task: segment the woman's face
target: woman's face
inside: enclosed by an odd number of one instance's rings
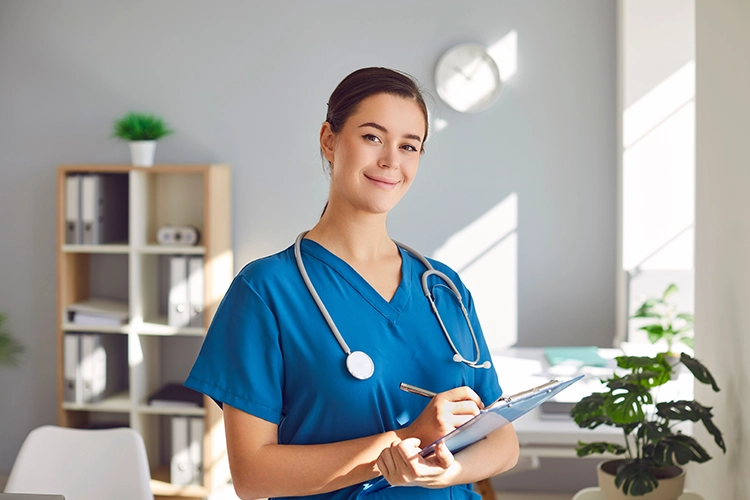
[[[386,213],[398,203],[410,186],[417,172],[425,129],[425,117],[420,107],[413,100],[389,94],[375,94],[363,100],[338,133],[333,133],[328,122],[324,123],[321,132],[321,147],[326,158],[332,165],[329,209],[359,211],[372,214]]]

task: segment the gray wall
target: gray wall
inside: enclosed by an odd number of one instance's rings
[[[248,261],[286,247],[300,231],[313,225],[326,199],[327,185],[318,154],[317,135],[330,91],[350,70],[378,64],[408,70],[436,97],[431,74],[440,54],[456,42],[474,41],[490,45],[515,29],[518,37],[518,72],[506,85],[496,106],[480,114],[461,115],[432,99],[432,112],[450,124],[429,141],[416,185],[390,218],[391,235],[429,255],[455,233],[514,192],[518,195],[518,345],[566,344],[610,345],[614,326],[616,199],[616,67],[615,2],[602,0],[437,2],[430,0],[369,3],[331,0],[318,2],[78,1],[55,2],[0,0],[0,277],[0,310],[9,313],[11,328],[29,348],[21,369],[0,368],[0,472],[9,470],[22,439],[33,427],[55,421],[55,199],[55,166],[63,163],[128,162],[127,145],[108,138],[113,119],[131,109],[159,113],[178,131],[158,144],[157,162],[227,162],[233,166],[233,229],[236,269]]]

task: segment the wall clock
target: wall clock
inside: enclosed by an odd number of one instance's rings
[[[461,112],[478,112],[488,109],[497,99],[502,87],[499,70],[495,61],[487,52],[483,45],[474,43],[463,43],[455,46],[446,51],[440,58],[435,69],[435,83],[438,94],[442,100],[455,110]]]

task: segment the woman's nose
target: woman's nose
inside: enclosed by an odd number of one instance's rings
[[[379,159],[378,166],[385,168],[399,168],[400,164],[398,152],[398,148],[394,147],[386,147],[381,150],[381,155]]]

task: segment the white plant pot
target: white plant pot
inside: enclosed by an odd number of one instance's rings
[[[129,144],[131,156],[131,162],[133,166],[149,167],[153,165],[156,145],[156,141],[131,141]]]

